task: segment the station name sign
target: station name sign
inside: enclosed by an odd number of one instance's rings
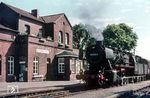
[[[39,53],[49,54],[49,50],[41,49],[36,49],[36,52]]]

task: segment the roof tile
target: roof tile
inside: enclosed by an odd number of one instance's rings
[[[44,22],[38,18],[34,16],[30,13],[21,9],[15,7],[4,3],[3,2],[1,3],[7,6],[14,11],[19,14],[25,17],[27,17],[34,20],[42,22]]]
[[[64,13],[60,13],[60,14],[51,15],[45,16],[40,17],[41,20],[44,20],[45,23],[52,23],[56,21],[57,19],[63,15],[64,15]]]
[[[17,13],[23,16],[31,19],[34,20],[45,23],[53,23],[62,16],[65,16],[66,17],[64,13],[56,14],[54,15],[42,16],[38,18],[34,16],[30,13],[21,9],[15,7],[4,3],[2,3],[4,2],[0,3],[5,5]],[[71,26],[71,25],[69,22],[70,26]]]

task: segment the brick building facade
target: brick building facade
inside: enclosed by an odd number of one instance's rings
[[[37,81],[42,79],[49,80],[74,80],[75,78],[76,73],[78,73],[82,66],[81,67],[81,62],[77,59],[78,57],[79,51],[74,49],[73,50],[72,43],[72,27],[70,23],[65,14],[59,14],[40,17],[37,9],[32,10],[31,13],[25,11],[15,7],[9,5],[4,3],[0,3],[0,81]]]

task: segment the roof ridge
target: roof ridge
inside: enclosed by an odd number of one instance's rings
[[[60,15],[65,15],[65,13],[59,13],[57,14],[48,15],[44,16],[39,16],[42,17],[47,17]]]
[[[40,19],[44,21],[46,23],[53,23],[54,22],[62,16],[66,16],[65,15],[64,13],[60,13],[58,14],[49,15],[45,16],[41,16]]]

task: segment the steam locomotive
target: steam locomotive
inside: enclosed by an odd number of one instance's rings
[[[144,80],[149,76],[150,72],[150,70],[149,61],[141,57],[128,52],[122,51],[119,50],[114,48],[110,48],[104,47],[104,46],[101,41],[99,41],[94,45],[92,45],[86,48],[86,60],[88,63],[89,68],[84,73],[82,76],[82,79],[89,85],[100,85],[98,86],[107,85],[120,85],[131,82],[137,82],[143,80]]]

